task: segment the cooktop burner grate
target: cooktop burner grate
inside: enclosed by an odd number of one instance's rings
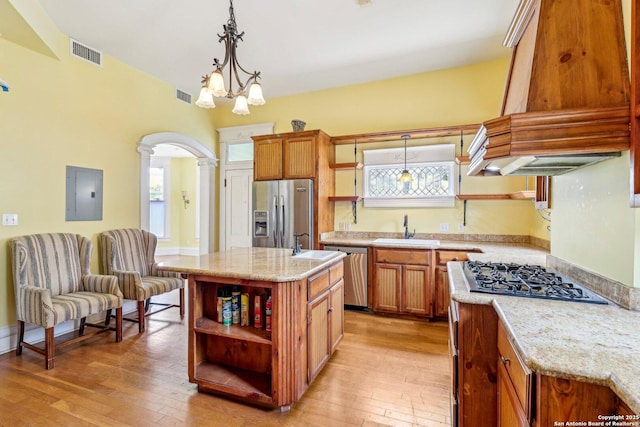
[[[543,267],[508,263],[497,263],[473,261],[466,261],[463,268],[470,292],[475,292],[535,298],[582,302],[600,304],[607,304],[606,300],[578,285],[564,281],[559,275],[546,271]]]

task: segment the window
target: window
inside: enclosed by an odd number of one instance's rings
[[[170,159],[158,159],[152,158],[149,170],[150,199],[149,202],[150,206],[149,214],[150,218],[149,231],[156,235],[160,239],[168,237],[169,209],[169,204],[167,199],[169,195],[169,181]]]
[[[364,205],[368,207],[451,207],[455,205],[455,191],[454,168],[455,144],[441,144],[428,146],[408,147],[406,153],[406,166],[414,181],[407,183],[397,181],[405,166],[405,148],[398,148],[374,150],[364,150]]]
[[[248,142],[232,143],[227,144],[227,155],[226,159],[228,163],[242,162],[253,161],[253,141]]]

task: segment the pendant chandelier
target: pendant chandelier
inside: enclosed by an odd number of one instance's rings
[[[238,63],[236,53],[237,43],[242,40],[244,32],[238,33],[233,6],[233,0],[230,0],[229,17],[227,24],[223,26],[224,31],[223,35],[218,34],[220,42],[224,42],[225,48],[225,55],[222,63],[215,57],[213,63],[214,69],[210,74],[202,77],[202,87],[196,105],[203,108],[215,108],[213,97],[225,97],[229,99],[235,99],[235,105],[232,112],[241,115],[251,114],[247,105],[264,105],[265,101],[262,92],[262,88],[258,82],[260,71],[248,72]],[[228,64],[228,83],[225,82],[224,73]],[[240,72],[243,77],[248,76],[243,84]],[[239,87],[234,91],[234,80]]]
[[[406,183],[410,183],[414,180],[413,179],[407,168],[407,139],[411,137],[408,135],[402,135],[401,139],[404,139],[405,148],[404,151],[404,160],[405,165],[400,177],[398,179],[399,182]]]

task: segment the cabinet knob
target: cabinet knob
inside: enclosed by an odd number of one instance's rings
[[[458,257],[454,257],[452,261],[458,261],[459,260]]]
[[[330,313],[334,311],[333,307],[331,308],[329,308],[328,311]]]
[[[505,358],[504,356],[500,356],[500,358],[501,362],[505,365],[510,362],[510,358]]]

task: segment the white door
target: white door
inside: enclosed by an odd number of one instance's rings
[[[251,209],[253,174],[253,169],[232,169],[225,171],[225,231],[225,250],[229,250],[232,247],[252,247],[251,219]]]

